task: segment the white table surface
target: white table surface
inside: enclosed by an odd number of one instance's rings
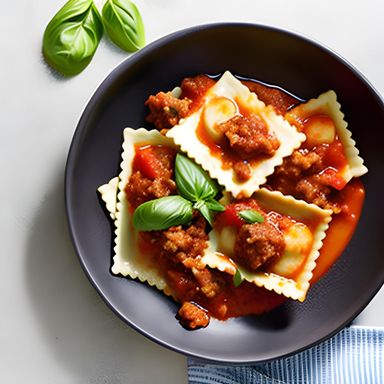
[[[4,383],[81,383],[101,384],[134,383],[186,383],[186,358],[156,345],[129,328],[109,310],[87,280],[81,269],[69,237],[64,209],[63,182],[65,161],[73,133],[83,108],[97,86],[112,69],[127,56],[104,38],[91,64],[78,76],[71,79],[60,79],[44,64],[41,54],[41,43],[43,31],[49,20],[62,4],[62,0],[20,0],[2,2],[0,10],[0,163],[2,180],[1,193],[1,242],[0,295],[2,307],[0,318],[0,375]],[[145,21],[148,42],[182,28],[199,24],[218,21],[241,21],[262,23],[288,28],[318,40],[335,50],[361,70],[380,92],[384,95],[384,1],[325,0],[316,2],[304,0],[237,0],[233,1],[185,0],[137,0]],[[383,289],[358,318],[355,323],[372,326],[384,326],[384,293]]]

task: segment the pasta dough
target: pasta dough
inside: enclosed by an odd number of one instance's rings
[[[166,136],[173,139],[176,144],[193,159],[199,164],[229,192],[236,196],[249,196],[265,182],[267,176],[273,173],[275,167],[281,164],[284,157],[289,156],[305,139],[305,135],[299,132],[280,116],[276,114],[271,106],[267,106],[257,98],[256,94],[253,93],[230,73],[227,71],[215,85],[205,95],[204,104],[201,108],[180,122],[167,132]],[[280,146],[272,157],[262,159],[255,164],[251,164],[252,172],[250,179],[244,182],[240,182],[232,168],[224,169],[222,159],[212,155],[208,146],[200,141],[197,132],[203,114],[204,106],[217,97],[224,97],[231,100],[236,104],[241,103],[249,110],[259,115],[266,123],[269,130],[273,132],[280,142]]]

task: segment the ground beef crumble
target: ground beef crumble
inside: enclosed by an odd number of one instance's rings
[[[208,326],[210,319],[209,313],[197,305],[191,302],[186,301],[188,302],[184,302],[178,312],[178,316],[182,325],[189,329],[193,329],[200,328]]]
[[[161,131],[171,128],[177,124],[181,118],[185,118],[189,113],[192,101],[187,98],[180,99],[175,97],[171,92],[163,93],[165,92],[160,92],[155,95],[150,95],[145,104],[149,108],[150,112],[146,118],[147,121],[154,124],[157,129]]]
[[[176,184],[173,179],[175,152],[166,147],[156,146],[152,147],[155,162],[154,166],[156,171],[156,178],[152,179],[145,176],[143,174],[140,170],[136,170],[133,166],[133,172],[125,188],[126,195],[129,202],[132,206],[134,208],[147,201],[166,196],[176,193]]]
[[[192,223],[186,229],[181,226],[174,226],[162,231],[155,231],[151,232],[152,242],[155,242],[159,247],[161,249],[162,255],[170,259],[175,263],[183,263],[190,259],[195,259],[202,254],[207,245],[208,236],[205,231],[206,227],[205,219],[198,214],[197,213]]]
[[[211,79],[204,75],[199,75],[194,77],[183,79],[181,86],[181,94],[180,98],[174,96],[173,92],[160,92],[155,95],[151,95],[146,101],[145,104],[149,109],[150,112],[146,118],[148,122],[153,123],[158,130],[163,131],[167,130],[178,124],[181,119],[186,117],[196,108],[209,88],[215,84],[215,80]]]
[[[218,125],[218,127],[223,133],[228,142],[229,146],[240,159],[233,164],[233,168],[238,180],[243,182],[248,180],[252,175],[252,169],[250,165],[247,161],[259,156],[264,156],[268,157],[272,156],[280,146],[280,142],[272,132],[269,132],[268,128],[264,121],[257,115],[253,114],[247,117],[238,115]]]
[[[281,232],[272,224],[267,221],[262,223],[252,224],[244,224],[237,233],[234,251],[237,259],[252,269],[255,270],[261,267],[273,259],[275,260],[281,256],[285,247],[285,241]]]
[[[208,235],[206,233],[206,220],[196,212],[192,222],[188,227],[178,226],[174,226],[162,231],[153,231],[142,234],[145,240],[150,242],[157,249],[156,254],[156,258],[159,264],[167,267],[165,271],[168,284],[179,294],[178,298],[183,304],[184,309],[179,311],[179,315],[181,323],[190,328],[195,328],[192,323],[195,322],[200,327],[205,326],[200,320],[202,314],[200,308],[191,310],[192,307],[188,306],[189,310],[184,307],[185,302],[192,301],[198,297],[212,298],[220,292],[222,284],[220,280],[201,262],[201,256],[204,252],[207,246]],[[204,311],[204,316],[206,325],[209,323],[209,315]]]
[[[186,97],[196,103],[204,96],[208,89],[214,85],[216,81],[212,79],[205,75],[196,75],[198,76],[185,78],[181,83],[182,97]]]
[[[299,149],[294,151],[291,156],[284,159],[283,164],[275,169],[275,173],[268,178],[266,186],[279,191],[287,195],[291,195],[296,198],[305,200],[309,203],[313,203],[325,209],[331,209],[335,213],[340,213],[341,209],[339,205],[331,199],[336,191],[326,183],[326,179],[321,173],[326,167],[323,161],[327,146],[319,146],[311,149]]]
[[[155,244],[159,250],[159,257],[171,261],[173,265],[181,265],[191,272],[190,276],[195,282],[199,290],[207,297],[213,297],[220,291],[220,282],[213,278],[211,271],[201,262],[201,256],[204,252],[207,246],[208,235],[206,233],[206,222],[203,217],[196,213],[192,223],[186,229],[181,226],[175,226],[163,231],[156,231],[152,232],[150,241]]]
[[[263,155],[272,156],[280,146],[280,142],[272,132],[269,132],[268,128],[262,118],[255,114],[253,114],[248,117],[237,115],[226,121],[220,124],[218,128],[222,131],[227,138],[232,149],[241,157],[246,159],[252,156]]]

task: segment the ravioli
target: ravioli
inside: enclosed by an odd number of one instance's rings
[[[352,139],[334,92],[330,91],[290,110],[284,116],[275,114],[276,89],[270,105],[266,105],[228,71],[217,82],[208,76],[202,75],[184,79],[180,86],[169,92],[150,95],[145,104],[150,112],[147,118],[158,130],[125,128],[120,175],[97,189],[114,223],[114,252],[111,270],[113,274],[137,279],[161,290],[180,304],[177,317],[182,325],[190,329],[208,326],[210,316],[220,320],[269,311],[289,298],[304,302],[317,262],[321,271],[322,261],[318,259],[327,230],[329,235],[324,251],[327,255],[342,223],[344,232],[352,235],[355,223],[350,218],[358,219],[361,207],[351,211],[351,201],[364,192],[357,179],[348,184],[350,178],[362,176],[367,170]],[[264,138],[273,151],[249,151],[241,148],[253,148],[249,141],[262,145]],[[251,169],[249,178],[241,178],[237,169],[238,161]],[[231,139],[244,127],[245,134],[238,135],[245,145],[236,147]],[[329,229],[332,213],[339,214]],[[334,260],[342,249],[336,246]],[[255,134],[247,141],[249,131]],[[267,86],[262,92],[268,95]],[[247,281],[239,286],[239,280]]]
[[[331,90],[322,94],[318,98],[309,100],[309,101],[294,108],[285,115],[285,118],[292,124],[302,130],[307,123],[309,119],[317,116],[321,117],[326,116],[332,120],[336,129],[336,134],[342,145],[347,161],[347,165],[339,172],[347,183],[354,177],[360,177],[368,171],[364,164],[363,160],[360,156],[355,142],[352,138],[352,133],[347,128],[348,124],[344,119],[344,115],[341,111],[341,106],[338,102],[336,93]],[[321,118],[314,128],[314,137],[321,143],[328,143],[333,141],[332,133],[326,123],[322,123]]]
[[[286,246],[284,252],[277,261],[268,266],[265,270],[252,270],[246,267],[237,265],[231,258],[231,252],[233,254],[235,234],[231,229],[226,228],[220,231],[214,227],[210,234],[210,247],[204,256],[202,261],[212,268],[234,275],[238,269],[245,280],[292,299],[303,301],[309,288],[313,270],[316,266],[316,262],[328,225],[331,220],[332,211],[322,209],[313,204],[309,204],[301,200],[297,200],[292,197],[283,195],[279,192],[267,190],[263,188],[255,192],[252,196],[263,209],[276,212],[283,215],[288,216],[297,221],[284,235]],[[311,222],[311,226],[302,225],[302,222],[306,223]],[[230,202],[227,196],[223,202]]]
[[[111,191],[112,186],[116,183],[116,178],[112,179],[109,183],[99,188],[100,192],[108,210],[115,218],[114,222],[115,226],[115,241],[113,263],[111,270],[113,274],[118,275],[129,276],[134,279],[138,279],[143,282],[147,282],[149,285],[154,286],[168,295],[172,295],[171,290],[155,265],[151,265],[145,257],[143,249],[140,249],[138,235],[132,224],[132,216],[124,189],[132,173],[132,166],[135,153],[135,145],[139,144],[148,145],[163,145],[175,148],[173,141],[165,137],[155,130],[148,131],[143,128],[138,129],[126,128],[124,131],[124,136],[121,171],[119,179],[116,198]]]
[[[299,132],[285,120],[275,113],[272,106],[267,106],[257,98],[256,94],[252,92],[231,74],[228,70],[215,85],[209,89],[204,98],[203,106],[184,119],[180,120],[179,124],[169,130],[165,136],[173,139],[176,144],[193,159],[199,164],[229,192],[235,197],[241,195],[246,197],[251,195],[266,181],[266,177],[274,172],[274,168],[282,163],[284,157],[289,156],[305,139],[305,135]],[[224,158],[213,154],[211,148],[204,143],[199,136],[199,130],[203,129],[204,133],[214,138],[214,134],[211,125],[215,123],[214,119],[217,118],[217,124],[236,115],[241,115],[243,108],[261,117],[270,132],[274,134],[281,144],[272,157],[262,158],[255,162],[248,162],[251,168],[251,177],[245,181],[239,180],[233,168],[225,165]],[[217,99],[224,101],[219,108],[214,105]]]

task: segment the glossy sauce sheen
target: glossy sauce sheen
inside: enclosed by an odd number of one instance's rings
[[[354,179],[341,191],[338,200],[343,207],[342,213],[333,216],[326,237],[323,241],[323,246],[320,251],[320,255],[317,261],[316,267],[313,273],[312,283],[318,281],[330,268],[337,260],[348,244],[355,230],[360,217],[365,197],[365,192],[363,184],[360,179]]]

